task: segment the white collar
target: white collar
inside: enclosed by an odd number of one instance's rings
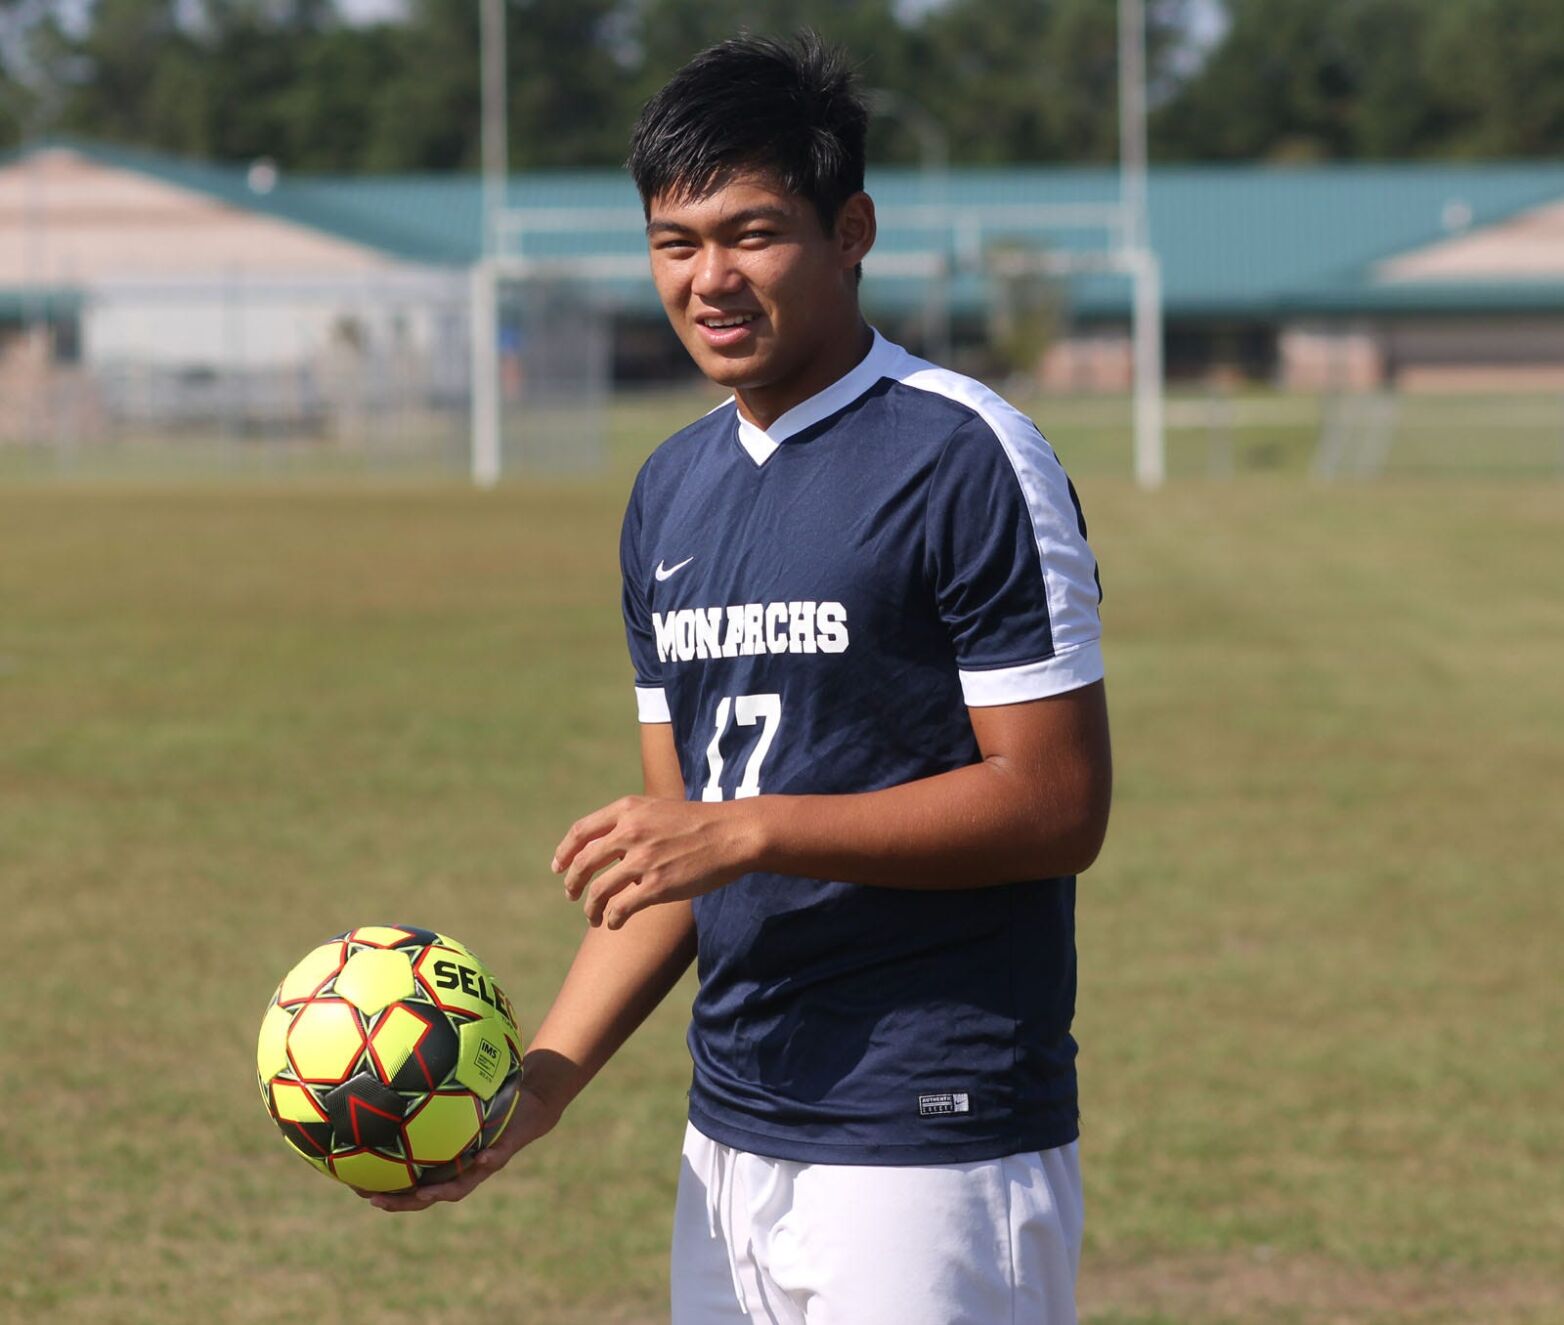
[[[738,414],[738,440],[757,466],[765,464],[780,445],[791,437],[842,409],[863,395],[884,377],[893,375],[893,363],[902,351],[874,330],[871,347],[863,359],[845,375],[817,393],[789,409],[773,421],[769,428],[762,429]]]

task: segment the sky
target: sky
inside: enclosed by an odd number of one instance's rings
[[[405,9],[405,0],[337,0],[338,8],[350,22],[371,22],[391,18],[400,14]]]

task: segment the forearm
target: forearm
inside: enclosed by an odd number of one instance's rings
[[[526,1057],[526,1084],[560,1114],[680,979],[695,954],[694,920],[688,902],[649,909],[619,930],[588,929],[561,988],[534,1037]]]
[[[752,869],[880,886],[937,889],[986,886],[1003,882],[1078,873],[1089,866],[1100,846],[1106,817],[1106,792],[1022,775],[1004,759],[993,758],[953,771],[874,792],[828,796],[764,796],[732,806],[748,820]]]
[[[663,776],[648,780],[648,797],[625,797],[576,821],[556,849],[552,868],[564,874],[567,896],[582,898],[589,923],[615,930],[646,909],[683,902],[757,871],[899,888],[958,889],[1078,873],[1092,864],[1105,834],[1113,779],[1105,691],[1100,681],[1058,695],[1014,704],[969,709],[981,762],[873,792],[812,796],[763,796],[718,802],[688,802],[677,798],[671,740],[662,730]]]

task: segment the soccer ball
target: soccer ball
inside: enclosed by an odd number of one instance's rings
[[[521,1040],[510,1003],[482,962],[456,940],[416,927],[376,925],[348,931],[312,950],[285,976],[272,998],[260,1028],[257,1058],[259,1089],[268,1111],[293,1149],[317,1169],[355,1187],[375,1191],[395,1191],[456,1176],[502,1134],[514,1111],[520,1078]]]

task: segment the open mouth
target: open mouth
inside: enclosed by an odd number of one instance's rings
[[[695,319],[704,339],[713,346],[720,347],[738,344],[752,335],[751,326],[759,320],[761,314],[752,312],[725,314],[702,314]]]

